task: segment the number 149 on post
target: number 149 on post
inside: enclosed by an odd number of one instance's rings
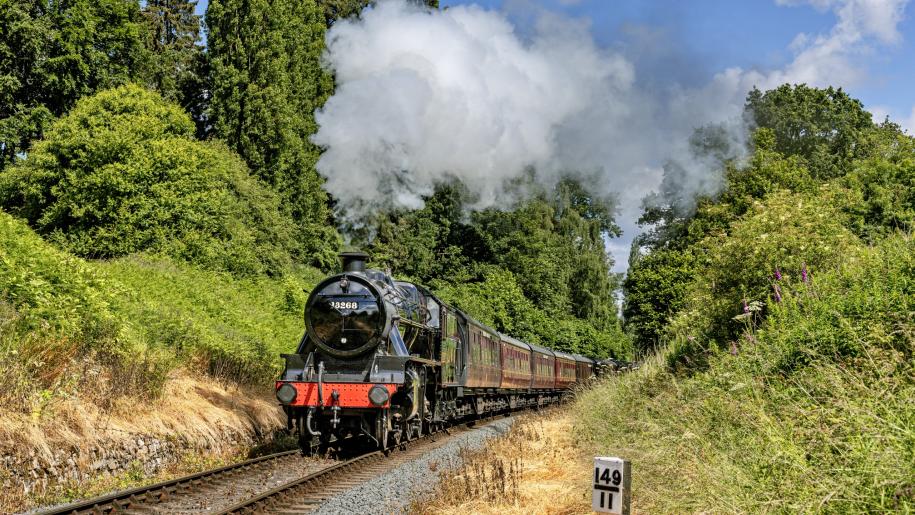
[[[630,462],[621,458],[609,457],[595,457],[593,476],[592,509],[598,512],[626,515],[630,514]]]

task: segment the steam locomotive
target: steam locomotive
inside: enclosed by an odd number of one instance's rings
[[[295,353],[282,355],[286,364],[274,391],[287,416],[289,429],[297,435],[303,451],[310,452],[340,446],[341,441],[356,438],[377,449],[388,449],[462,419],[526,407],[539,407],[559,401],[575,384],[588,380],[594,372],[594,360],[529,344],[496,331],[438,299],[431,291],[417,284],[394,280],[387,272],[366,268],[367,253],[342,253],[343,273],[326,278],[313,289],[305,308],[306,331]]]

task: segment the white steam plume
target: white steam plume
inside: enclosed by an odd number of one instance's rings
[[[417,208],[438,183],[459,178],[479,200],[475,207],[504,206],[525,192],[516,191],[511,182],[528,173],[547,186],[566,173],[587,179],[598,195],[618,194],[623,240],[610,243],[618,268],[624,268],[642,197],[658,188],[662,177],[660,165],[669,158],[678,162],[681,173],[675,184],[681,198],[717,191],[721,183],[720,172],[708,162],[697,162],[688,150],[687,140],[695,128],[711,123],[721,123],[735,153],[743,149],[747,131],[740,118],[745,94],[755,85],[764,89],[786,82],[846,85],[862,78],[854,60],[869,49],[867,42],[894,43],[900,38],[896,30],[906,0],[813,0],[817,8],[834,10],[838,24],[826,35],[799,35],[791,47],[796,56],[784,69],[766,72],[730,68],[716,75],[703,88],[687,89],[672,83],[666,91],[649,93],[641,84],[632,61],[620,52],[597,47],[585,22],[542,14],[532,35],[523,39],[503,15],[474,6],[460,6],[432,12],[401,1],[383,1],[356,20],[339,21],[329,32],[326,61],[336,75],[337,91],[316,115],[320,128],[312,141],[325,148],[317,168],[327,179],[326,187],[352,221],[383,206]]]

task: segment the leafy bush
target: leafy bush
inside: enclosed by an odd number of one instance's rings
[[[79,101],[71,112],[53,124],[42,141],[36,144],[25,160],[0,177],[0,201],[6,209],[27,219],[38,231],[82,257],[116,257],[139,251],[162,252],[209,268],[247,274],[267,272],[277,273],[288,265],[293,247],[291,222],[279,213],[277,197],[250,177],[243,162],[218,142],[195,142],[193,122],[178,106],[164,101],[156,94],[136,86],[122,86]]]
[[[776,275],[795,281],[801,281],[802,271],[815,275],[834,269],[841,261],[847,251],[857,244],[857,239],[842,223],[846,220],[835,206],[847,195],[847,191],[824,186],[816,197],[784,191],[778,192],[753,205],[751,211],[731,225],[729,233],[709,237],[701,244],[703,256],[681,313],[670,326],[667,333],[684,356],[703,352],[696,345],[724,347],[745,328],[746,320],[733,317],[745,315],[749,318],[764,316],[775,292]]]
[[[594,443],[597,453],[621,454],[638,463],[642,473],[634,477],[641,510],[653,512],[756,512],[761,511],[910,512],[915,506],[915,405],[911,401],[915,393],[913,297],[915,292],[915,242],[909,236],[896,234],[875,247],[849,246],[841,264],[821,270],[806,283],[796,276],[781,278],[782,302],[769,302],[767,317],[745,333],[731,353],[711,349],[708,369],[685,378],[668,373],[663,354],[638,373],[616,378],[583,395],[577,406],[580,435]]]
[[[771,303],[765,325],[757,334],[765,344],[754,349],[751,358],[741,363],[757,374],[787,374],[823,359],[867,368],[871,359],[911,360],[915,353],[912,343],[915,326],[915,242],[908,236],[898,234],[881,241],[877,247],[857,247],[848,249],[844,254],[845,259],[835,272],[816,277],[807,282],[782,280],[782,301]]]
[[[845,177],[843,184],[857,196],[843,205],[843,211],[850,216],[850,226],[860,235],[871,242],[897,230],[912,230],[915,225],[915,139],[904,136],[890,134],[888,138],[884,134],[884,147],[873,157],[857,163],[852,172]]]
[[[53,398],[73,395],[85,389],[90,397],[104,406],[110,405],[114,392],[139,396],[155,396],[163,384],[169,363],[167,358],[157,354],[138,351],[130,340],[124,319],[115,306],[117,298],[128,293],[125,288],[85,262],[49,245],[22,222],[0,210],[0,364],[5,372],[0,378],[0,403],[9,409],[41,416]]]
[[[0,299],[16,311],[19,330],[41,332],[61,338],[72,339],[90,346],[100,341],[116,346],[121,327],[110,305],[119,286],[97,273],[84,262],[50,246],[23,223],[0,210]]]

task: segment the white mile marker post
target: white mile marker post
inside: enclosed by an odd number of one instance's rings
[[[594,464],[592,499],[592,509],[597,512],[630,515],[630,491],[631,477],[630,461],[615,457],[595,457]]]

